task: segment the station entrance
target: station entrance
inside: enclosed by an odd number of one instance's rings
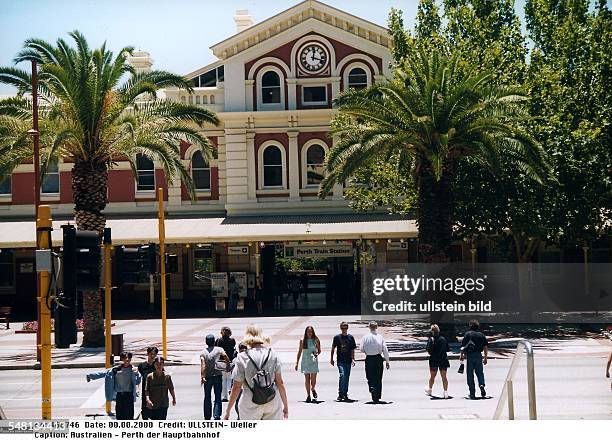
[[[351,241],[335,241],[331,243],[323,242],[291,242],[279,244],[267,245],[261,252],[264,298],[275,311],[284,312],[317,313],[337,313],[350,314],[359,312],[360,296],[360,269],[359,248]]]

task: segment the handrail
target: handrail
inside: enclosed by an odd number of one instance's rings
[[[511,364],[494,414],[493,419],[500,419],[503,409],[504,404],[507,400],[508,406],[509,420],[514,420],[514,405],[513,382],[514,375],[522,357],[525,352],[527,355],[527,376],[528,390],[529,412],[529,420],[537,420],[536,399],[535,377],[534,360],[534,356],[532,344],[527,340],[523,339],[518,341],[517,348]]]

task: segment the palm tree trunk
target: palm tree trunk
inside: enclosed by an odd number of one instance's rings
[[[74,210],[76,226],[80,230],[98,231],[102,235],[105,225],[105,218],[102,212],[107,203],[108,168],[106,164],[102,162],[79,161],[75,163],[72,172],[72,184],[75,206]],[[103,320],[102,298],[99,290],[83,291],[83,306],[84,334],[82,346],[87,347],[103,347],[105,342]]]
[[[421,158],[418,171],[418,199],[417,220],[419,231],[419,250],[423,263],[441,263],[450,261],[450,248],[452,240],[453,210],[453,183],[455,169],[454,164],[450,162],[445,163],[443,172],[440,180],[436,180],[430,162]]]
[[[440,180],[436,180],[435,175],[428,160],[421,160],[418,169],[418,198],[417,220],[419,231],[419,252],[424,263],[445,263],[450,261],[450,248],[452,240],[453,189],[452,184],[454,177],[454,167],[451,163],[445,164],[443,172]],[[431,323],[437,323],[443,336],[454,343],[457,339],[453,312],[431,312],[430,317]]]

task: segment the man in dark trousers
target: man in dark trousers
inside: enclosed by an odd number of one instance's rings
[[[121,364],[112,369],[114,388],[116,395],[116,400],[115,411],[117,420],[134,420],[134,406],[137,387],[141,380],[140,376],[133,368],[131,364],[132,353],[126,352],[122,352],[120,355]]]
[[[360,344],[361,351],[366,354],[365,364],[366,376],[370,392],[374,403],[380,403],[382,392],[383,360],[386,365],[386,369],[390,369],[389,359],[389,355],[387,347],[382,335],[377,333],[377,323],[373,321],[368,324],[370,332],[363,337]]]
[[[354,356],[354,352],[356,347],[356,343],[354,337],[348,333],[348,323],[343,321],[340,325],[341,333],[337,335],[333,338],[330,363],[334,367],[334,352],[337,348],[337,366],[339,374],[339,392],[337,401],[345,401],[349,402],[348,391],[351,368],[355,365]]]
[[[479,322],[476,320],[471,320],[469,324],[470,330],[465,333],[461,345],[460,361],[462,362],[467,358],[466,376],[469,389],[469,399],[476,399],[475,390],[474,373],[476,374],[482,398],[486,397],[485,380],[483,366],[487,364],[488,358],[488,343],[487,339],[483,333],[479,331]]]
[[[151,346],[146,348],[147,356],[147,360],[139,364],[137,368],[142,378],[142,391],[141,395],[142,403],[141,410],[142,420],[151,420],[151,410],[147,407],[146,402],[145,393],[146,385],[146,381],[149,374],[155,372],[154,361],[158,354],[158,347]]]
[[[232,335],[232,331],[227,325],[221,328],[221,337],[214,342],[216,346],[223,348],[229,359],[230,364],[236,356],[236,342]],[[227,402],[232,385],[232,381],[231,379],[232,375],[231,371],[224,371],[222,374],[222,402]]]

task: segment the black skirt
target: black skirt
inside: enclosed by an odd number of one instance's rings
[[[433,369],[441,369],[441,370],[450,368],[450,364],[447,358],[442,359],[430,358],[429,361],[429,367]]]

